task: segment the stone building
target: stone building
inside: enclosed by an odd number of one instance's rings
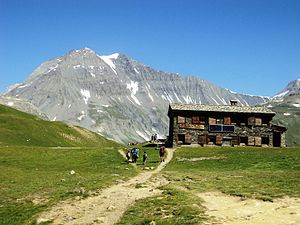
[[[229,146],[242,146],[285,147],[285,136],[286,128],[281,126],[272,125],[272,119],[275,115],[275,113],[266,107],[258,106],[254,107],[246,106],[238,106],[236,101],[231,101],[231,105],[210,105],[188,104],[170,104],[169,107],[168,115],[170,119],[169,130],[168,144],[172,147],[183,145],[198,144],[202,146],[210,145]]]

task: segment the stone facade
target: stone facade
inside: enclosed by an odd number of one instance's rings
[[[229,146],[252,146],[285,147],[285,134],[286,128],[272,125],[272,119],[275,113],[268,109],[263,107],[223,106],[189,105],[177,104],[170,104],[168,115],[170,119],[169,134],[168,142],[170,146],[175,146],[185,144],[198,144],[202,146],[210,145]]]

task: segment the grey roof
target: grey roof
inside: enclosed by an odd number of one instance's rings
[[[241,106],[221,105],[211,105],[191,104],[180,104],[174,103],[176,104],[170,104],[170,109],[174,111],[198,111],[217,112],[229,112],[234,113],[232,112],[243,113],[256,113],[271,114],[275,115],[275,113],[269,109],[265,107],[261,106],[257,106],[253,107],[249,106]]]

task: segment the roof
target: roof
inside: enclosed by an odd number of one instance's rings
[[[180,104],[176,103],[174,104],[170,104],[170,109],[168,110],[177,111],[192,111],[213,112],[220,112],[241,113],[251,113],[268,114],[275,115],[275,113],[269,109],[265,107],[261,106],[256,106],[252,107],[250,106],[222,105],[211,105],[191,104]]]

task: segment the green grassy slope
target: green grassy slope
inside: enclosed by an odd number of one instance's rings
[[[115,143],[85,129],[64,124],[60,122],[55,122],[45,121],[35,116],[14,109],[0,104],[0,145],[5,146],[5,145],[22,146],[92,146],[115,145]]]
[[[300,146],[300,109],[296,107],[294,107],[289,104],[285,103],[280,103],[282,104],[275,104],[272,108],[273,111],[276,112],[276,116],[274,117],[273,122],[275,124],[283,125],[283,126],[287,127],[286,140],[287,146]]]
[[[125,162],[123,158],[118,152],[123,146],[117,143],[108,140],[92,132],[82,128],[67,125],[60,122],[55,122],[45,121],[31,115],[0,104],[0,220],[0,224],[7,225],[14,224],[34,224],[35,216],[42,211],[61,200],[77,197],[82,198],[91,195],[100,189],[113,184],[119,180],[126,180],[130,177],[136,175],[137,171],[133,169]],[[75,170],[75,175],[69,172]]]
[[[189,183],[183,181],[177,182],[181,185],[192,185],[194,189],[201,191],[219,191],[230,194],[266,199],[285,196],[300,197],[300,184],[298,181],[300,177],[300,148],[257,148],[245,147],[243,148],[187,148],[183,148],[176,150],[176,158],[170,164],[167,169],[175,180],[188,176],[195,182]],[[192,158],[202,158],[202,160],[188,161]]]

